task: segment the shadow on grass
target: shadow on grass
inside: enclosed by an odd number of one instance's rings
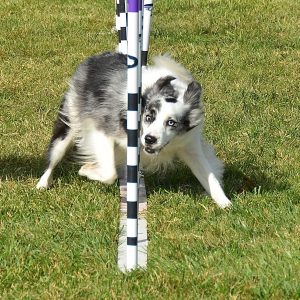
[[[43,157],[31,156],[18,156],[14,155],[12,156],[8,156],[0,159],[0,178],[4,179],[21,180],[28,178],[40,178],[46,168],[46,161]],[[56,177],[64,177],[65,181],[70,181],[73,174],[78,171],[79,167],[73,164],[66,162],[62,162],[56,167],[54,175]]]
[[[241,171],[240,167],[236,165],[229,165],[225,167],[224,180],[224,189],[226,194],[231,198],[237,195],[249,192],[256,193],[267,191],[283,191],[288,189],[289,185],[285,178],[284,174],[279,175],[276,179],[270,178],[257,168],[253,168],[249,169],[247,174]],[[172,170],[171,170],[164,174],[159,176],[155,175],[146,175],[147,194],[151,194],[159,189],[161,189],[173,192],[180,192],[194,196],[205,193],[202,186],[188,168],[182,165],[181,165]]]
[[[20,179],[24,179],[30,177],[40,177],[45,167],[45,160],[41,157],[23,156],[19,156],[14,155],[0,158],[0,178]]]
[[[26,182],[28,179],[35,184],[37,184],[40,177],[41,177],[47,166],[46,161],[43,157],[33,156],[9,156],[4,158],[0,158],[0,189],[1,187],[1,180],[6,181]],[[116,183],[112,185],[109,185],[94,181],[94,182],[82,176],[78,175],[78,173],[80,166],[67,160],[63,161],[55,168],[53,176],[53,184],[50,189],[70,187],[80,186],[87,189],[87,182],[90,187],[95,187],[99,193],[111,194],[112,195],[118,197],[118,189]]]
[[[228,165],[225,170],[224,179],[224,185],[226,194],[230,197],[247,192],[256,192],[261,189],[263,191],[281,191],[289,189],[289,185],[284,174],[277,174],[276,179],[267,177],[264,173],[257,168],[252,167],[248,169],[247,175],[241,171],[241,167],[237,165]],[[166,190],[172,192],[180,192],[191,195],[203,194],[204,190],[201,185],[189,169],[180,163],[176,168],[158,176],[156,174],[144,176],[146,177],[147,194],[151,194],[159,189]],[[46,163],[43,157],[24,156],[9,156],[4,158],[0,158],[0,178],[4,179],[6,178],[16,180],[25,179],[30,177],[39,179],[46,167]],[[79,169],[78,165],[73,164],[69,162],[63,162],[56,168],[54,176],[57,178],[62,177],[65,182],[69,183],[74,180],[73,176],[76,175]]]
[[[276,178],[269,177],[258,167],[249,167],[246,174],[242,171],[242,167],[238,165],[227,165],[225,170],[224,179],[224,183],[225,189],[229,196],[233,196],[237,194],[241,194],[246,192],[250,192],[257,193],[267,191],[283,191],[289,189],[290,185],[286,179],[286,175],[282,174],[277,174]]]

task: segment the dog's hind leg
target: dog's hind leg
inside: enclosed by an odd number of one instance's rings
[[[72,131],[68,125],[62,120],[62,116],[59,115],[54,127],[53,135],[50,142],[48,149],[48,167],[40,179],[36,187],[38,189],[44,189],[49,188],[52,182],[52,178],[54,169],[57,165],[64,157],[68,150],[73,146],[74,142],[74,135]]]
[[[93,130],[86,135],[84,139],[85,139],[83,153],[85,152],[89,155],[92,154],[94,163],[90,163],[83,165],[79,171],[79,175],[84,176],[92,180],[96,180],[108,184],[113,184],[117,178],[117,173],[115,165],[114,144],[114,139],[108,136],[103,132],[99,130]]]
[[[190,168],[193,173],[197,178],[202,185],[219,207],[224,208],[229,207],[231,204],[230,200],[226,197],[221,185],[221,178],[223,170],[222,163],[218,159],[214,153],[214,150],[203,141],[202,142],[200,137],[195,139],[193,143],[188,145],[186,148],[179,153],[179,158],[183,160]]]

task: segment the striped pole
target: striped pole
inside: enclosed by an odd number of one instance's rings
[[[141,63],[143,67],[147,65],[148,52],[149,46],[150,35],[151,27],[152,12],[153,4],[153,0],[144,0],[143,11],[143,31],[142,35],[143,37],[142,42],[142,46]]]
[[[128,32],[127,41],[127,63],[128,67],[127,76],[128,101],[127,120],[127,133],[128,137],[127,148],[127,248],[126,252],[127,256],[127,270],[135,269],[138,265],[138,193],[139,189],[138,174],[138,159],[139,151],[138,146],[139,134],[138,117],[139,89],[139,64],[138,60],[139,56],[139,7],[141,7],[141,0],[128,0],[127,27]]]
[[[120,45],[120,2],[119,0],[115,0],[115,14],[116,12],[115,20],[115,24],[116,24],[115,28],[118,33],[119,43]]]
[[[128,73],[127,72],[128,99],[127,124],[128,139],[127,150],[127,178],[119,178],[121,205],[120,229],[118,251],[118,265],[121,271],[128,271],[140,267],[145,268],[147,264],[147,248],[148,244],[147,231],[147,222],[145,216],[147,209],[147,205],[146,190],[143,177],[139,173],[139,145],[140,141],[139,137],[141,108],[140,101],[142,82],[142,58],[143,34],[146,34],[147,44],[144,48],[148,53],[149,37],[150,33],[143,30],[143,15],[145,9],[143,0],[127,0],[125,8],[127,14],[125,31],[127,38],[126,51],[119,42],[119,51],[127,55]],[[150,9],[149,4],[147,9],[150,13],[146,19],[147,24],[146,27],[150,31],[150,23],[152,3]],[[120,7],[123,0],[118,0]],[[119,35],[119,41],[121,41],[121,32]],[[143,68],[146,64],[147,58],[143,64]]]
[[[118,26],[119,45],[118,49],[120,53],[127,54],[127,32],[126,28],[127,24],[126,3],[126,0],[117,0],[117,10],[118,10],[119,7],[119,11],[116,12],[119,13],[119,19],[118,17],[116,18],[120,20],[119,21],[116,27]],[[118,7],[118,3],[119,1],[119,5]]]
[[[142,65],[141,61],[142,55],[143,32],[143,10],[144,0],[139,0],[139,9],[138,13],[139,19],[138,44],[138,88],[139,96],[138,107],[138,111],[139,131],[140,129],[141,107],[141,99],[142,79]],[[140,150],[140,139],[138,140],[139,144],[138,145]]]

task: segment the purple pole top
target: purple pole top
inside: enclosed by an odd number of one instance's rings
[[[141,0],[128,0],[128,12],[137,12],[139,11],[140,1]]]

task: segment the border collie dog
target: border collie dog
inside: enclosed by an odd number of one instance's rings
[[[39,190],[51,186],[53,171],[56,165],[70,152],[82,165],[79,171],[79,175],[108,184],[113,184],[123,170],[126,163],[127,133],[126,135],[127,117],[127,58],[124,54],[107,52],[103,54],[90,57],[78,67],[69,84],[69,88],[63,98],[48,149],[48,167],[36,186]],[[204,140],[202,132],[204,117],[204,108],[200,99],[202,90],[200,84],[195,81],[189,71],[168,56],[159,56],[154,59],[154,65],[148,67],[143,70],[141,133],[141,169],[145,171],[157,172],[171,165],[175,158],[182,160],[191,170],[214,201],[222,208],[228,207],[231,203],[224,193],[221,185],[223,172],[223,164],[216,156],[213,148]]]

